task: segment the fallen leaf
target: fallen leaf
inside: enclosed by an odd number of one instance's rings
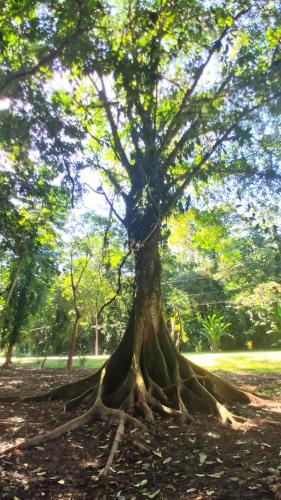
[[[145,479],[135,485],[137,487],[141,487],[145,486],[148,482],[148,481],[149,480]]]
[[[142,468],[143,468],[147,469],[151,467],[151,464],[149,463],[143,463]]]
[[[156,490],[156,491],[152,493],[147,495],[149,499],[150,498],[152,499],[154,498],[159,494],[161,490],[160,489]]]
[[[215,439],[219,439],[220,437],[220,435],[214,432],[208,432],[207,434],[208,436],[213,438]]]
[[[164,459],[162,463],[165,464],[169,463],[170,461],[171,463],[172,458],[170,457],[166,457],[168,458]]]
[[[59,482],[57,483],[62,485],[65,484],[65,481],[62,479],[56,482]]]
[[[152,453],[156,456],[160,458],[162,458],[162,454],[161,451],[154,451],[153,449]]]
[[[200,465],[203,465],[207,458],[207,455],[205,453],[201,452],[200,454],[199,452],[199,461]]]
[[[215,473],[211,474],[208,474],[208,477],[215,478],[219,478],[221,477],[226,473],[223,471]]]

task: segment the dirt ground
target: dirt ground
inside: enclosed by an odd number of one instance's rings
[[[0,457],[0,499],[22,500],[27,499],[132,499],[152,498],[163,499],[265,499],[270,498],[281,499],[281,428],[266,425],[252,426],[246,432],[221,425],[215,418],[198,416],[198,424],[183,428],[175,419],[160,417],[142,433],[131,427],[126,428],[125,435],[117,453],[110,473],[106,479],[99,476],[106,462],[117,429],[104,422],[97,422],[68,434],[58,440]],[[5,403],[0,401],[0,450],[14,443],[17,439],[49,430],[79,413],[81,409],[66,415],[63,410],[63,402],[19,403]],[[0,371],[0,397],[10,393],[24,395],[88,375],[90,370],[76,369],[70,375],[63,369],[16,369]],[[277,405],[269,411],[261,408],[243,407],[236,408],[236,414],[281,420],[281,385],[280,374],[261,375],[237,374],[222,374],[238,384],[271,397]]]

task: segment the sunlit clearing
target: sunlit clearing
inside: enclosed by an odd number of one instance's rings
[[[5,110],[9,108],[11,103],[10,99],[8,98],[3,98],[5,99],[0,99],[0,110]]]

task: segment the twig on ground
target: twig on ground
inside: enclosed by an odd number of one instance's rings
[[[116,433],[111,450],[109,455],[105,466],[102,472],[102,476],[106,476],[108,474],[113,462],[115,456],[118,450],[119,444],[124,434],[124,417],[121,417],[120,420]]]

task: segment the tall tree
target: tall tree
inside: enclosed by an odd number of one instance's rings
[[[72,363],[74,354],[75,354],[80,321],[81,319],[81,310],[79,306],[78,301],[79,287],[84,274],[90,262],[91,256],[91,252],[89,247],[84,249],[85,253],[83,257],[80,257],[79,262],[80,265],[77,270],[74,261],[75,249],[72,247],[70,251],[70,279],[74,312],[75,314],[74,322],[72,331],[67,363],[67,368],[70,369],[72,368]]]
[[[71,90],[57,90],[52,99],[67,116],[72,115],[79,121],[85,132],[85,153],[88,159],[114,189],[123,201],[125,214],[115,212],[127,230],[129,246],[135,258],[135,295],[125,334],[119,346],[101,370],[84,380],[48,392],[44,398],[69,397],[68,409],[84,400],[90,407],[86,413],[51,433],[52,437],[89,421],[96,415],[115,420],[121,418],[131,419],[126,412],[136,408],[149,420],[153,420],[153,408],[180,416],[184,422],[192,419],[187,409],[197,408],[217,414],[225,421],[232,421],[232,417],[219,400],[250,402],[251,396],[231,384],[195,365],[179,354],[171,339],[162,313],[161,296],[161,261],[159,249],[163,221],[172,210],[186,205],[185,193],[192,182],[214,176],[238,175],[251,167],[238,161],[229,163],[235,145],[251,142],[252,124],[257,120],[263,120],[270,102],[279,99],[280,18],[279,1],[265,5],[262,1],[221,2],[140,0],[120,1],[105,5],[106,15],[98,20],[90,36],[93,41],[90,54],[73,63],[63,61],[71,75]]]

